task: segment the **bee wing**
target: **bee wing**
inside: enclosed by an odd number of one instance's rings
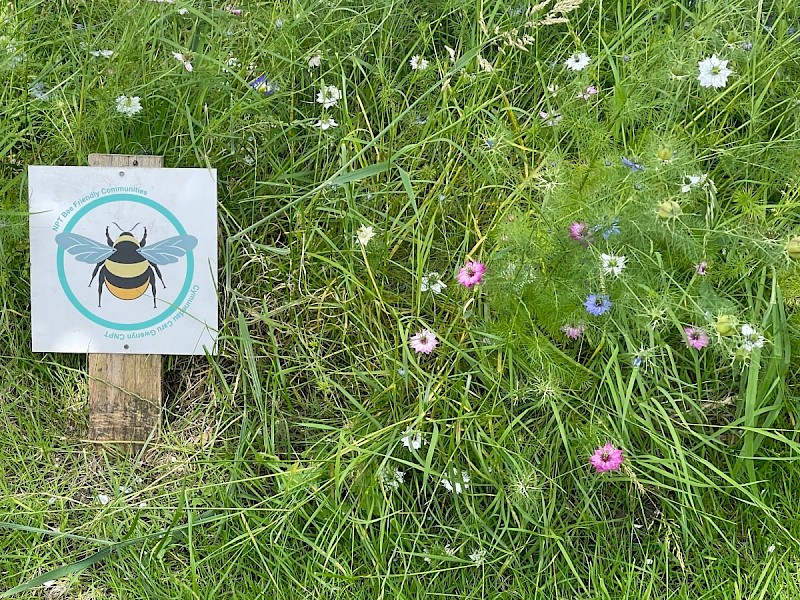
[[[103,261],[115,253],[115,249],[91,239],[74,233],[61,233],[55,236],[55,240],[58,246],[74,256],[80,262],[92,264],[96,264]]]
[[[164,265],[174,263],[197,245],[198,241],[194,236],[184,235],[171,237],[136,250],[149,261],[157,265]]]

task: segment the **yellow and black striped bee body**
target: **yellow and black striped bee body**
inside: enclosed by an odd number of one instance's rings
[[[102,294],[104,286],[113,296],[122,300],[134,300],[144,295],[149,286],[152,290],[154,309],[156,305],[156,275],[166,289],[159,266],[174,263],[197,245],[197,239],[189,235],[174,236],[147,246],[147,230],[145,226],[143,237],[139,241],[132,232],[139,224],[134,225],[130,231],[124,231],[115,223],[122,233],[113,241],[106,226],[106,245],[74,233],[61,233],[55,237],[58,246],[75,256],[77,261],[96,264],[89,285],[98,277],[98,307],[101,307]]]
[[[143,236],[140,242],[131,232],[123,231],[113,242],[106,227],[106,244],[114,249],[114,253],[104,261],[98,262],[92,274],[89,286],[91,286],[99,269],[98,298],[98,307],[101,307],[101,298],[104,284],[110,293],[121,300],[133,300],[143,295],[148,287],[152,287],[154,308],[156,304],[156,274],[165,289],[162,275],[157,265],[147,260],[138,251],[146,245],[147,231],[145,226]]]

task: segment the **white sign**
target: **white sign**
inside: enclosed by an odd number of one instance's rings
[[[214,354],[218,323],[216,282],[217,258],[216,170],[29,166],[32,344],[34,352],[161,354]]]

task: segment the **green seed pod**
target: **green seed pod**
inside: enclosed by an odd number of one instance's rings
[[[800,236],[792,238],[788,241],[785,248],[789,258],[796,260],[800,259]]]
[[[736,333],[736,320],[734,316],[730,315],[720,315],[715,324],[715,328],[718,333],[723,336],[730,336]]]
[[[671,199],[659,204],[657,213],[659,218],[664,220],[674,218],[676,218],[682,214],[682,210],[679,204]]]

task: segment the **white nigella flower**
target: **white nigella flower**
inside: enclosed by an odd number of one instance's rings
[[[403,434],[401,441],[405,447],[414,450],[419,450],[421,446],[427,443],[427,442],[423,437],[421,433],[417,432],[407,429]]]
[[[185,69],[189,72],[193,72],[193,67],[191,63],[182,53],[176,52],[172,52],[173,57],[177,60],[183,63]]]
[[[749,324],[744,324],[741,328],[741,334],[743,338],[742,347],[745,351],[750,352],[756,348],[760,348],[764,346],[765,338]]]
[[[326,85],[317,93],[317,103],[323,104],[324,108],[330,108],[337,105],[338,101],[342,99],[342,92],[334,85]]]
[[[419,55],[414,55],[410,60],[410,65],[413,70],[417,70],[421,71],[426,69],[429,65],[429,61],[428,61]]]
[[[142,110],[140,99],[138,96],[129,97],[121,94],[120,96],[116,98],[116,110],[121,113],[130,116],[134,115]]]
[[[376,234],[372,226],[367,226],[363,225],[357,230],[356,237],[359,244],[365,247]]]
[[[475,548],[469,556],[470,560],[477,565],[479,565],[483,563],[485,559],[487,552],[484,548]]]
[[[97,494],[96,498],[101,505],[106,505],[110,502],[110,498],[108,495],[104,494],[100,493],[102,494]]]
[[[328,117],[330,118],[318,120],[315,126],[323,130],[327,130],[328,129],[337,127],[338,125],[334,118]]]
[[[571,55],[564,63],[567,68],[573,71],[582,71],[591,63],[591,59],[586,53],[582,52],[575,54]]]
[[[442,293],[443,289],[447,287],[445,283],[440,278],[440,274],[437,272],[431,272],[421,278],[421,289],[422,293],[430,291],[435,294],[439,294]]]
[[[707,188],[709,185],[708,174],[702,174],[695,176],[693,175],[685,176],[681,188],[681,193],[688,193],[695,187],[700,187]]]
[[[391,470],[384,467],[379,470],[379,477],[384,486],[393,489],[399,489],[400,484],[404,483],[405,474],[406,473],[398,469]]]
[[[442,476],[441,483],[447,490],[456,494],[461,494],[464,490],[469,488],[470,476],[466,471],[453,468],[451,474]]]
[[[318,51],[308,57],[307,62],[309,68],[320,67],[322,59],[322,53]]]
[[[728,77],[732,74],[731,70],[727,68],[728,61],[719,59],[715,54],[710,57],[698,62],[699,72],[698,79],[702,87],[721,88],[726,87]]]
[[[111,50],[93,50],[89,52],[91,56],[97,57],[110,58],[115,53]]]
[[[619,276],[625,268],[626,258],[625,256],[617,256],[601,253],[602,271],[607,275]]]
[[[456,550],[452,548],[451,544],[448,543],[443,546],[443,550],[446,555],[451,556],[455,556],[456,554]]]
[[[539,115],[542,120],[544,125],[548,127],[552,127],[558,125],[563,118],[561,114],[557,112],[551,113],[543,111],[539,111]]]

